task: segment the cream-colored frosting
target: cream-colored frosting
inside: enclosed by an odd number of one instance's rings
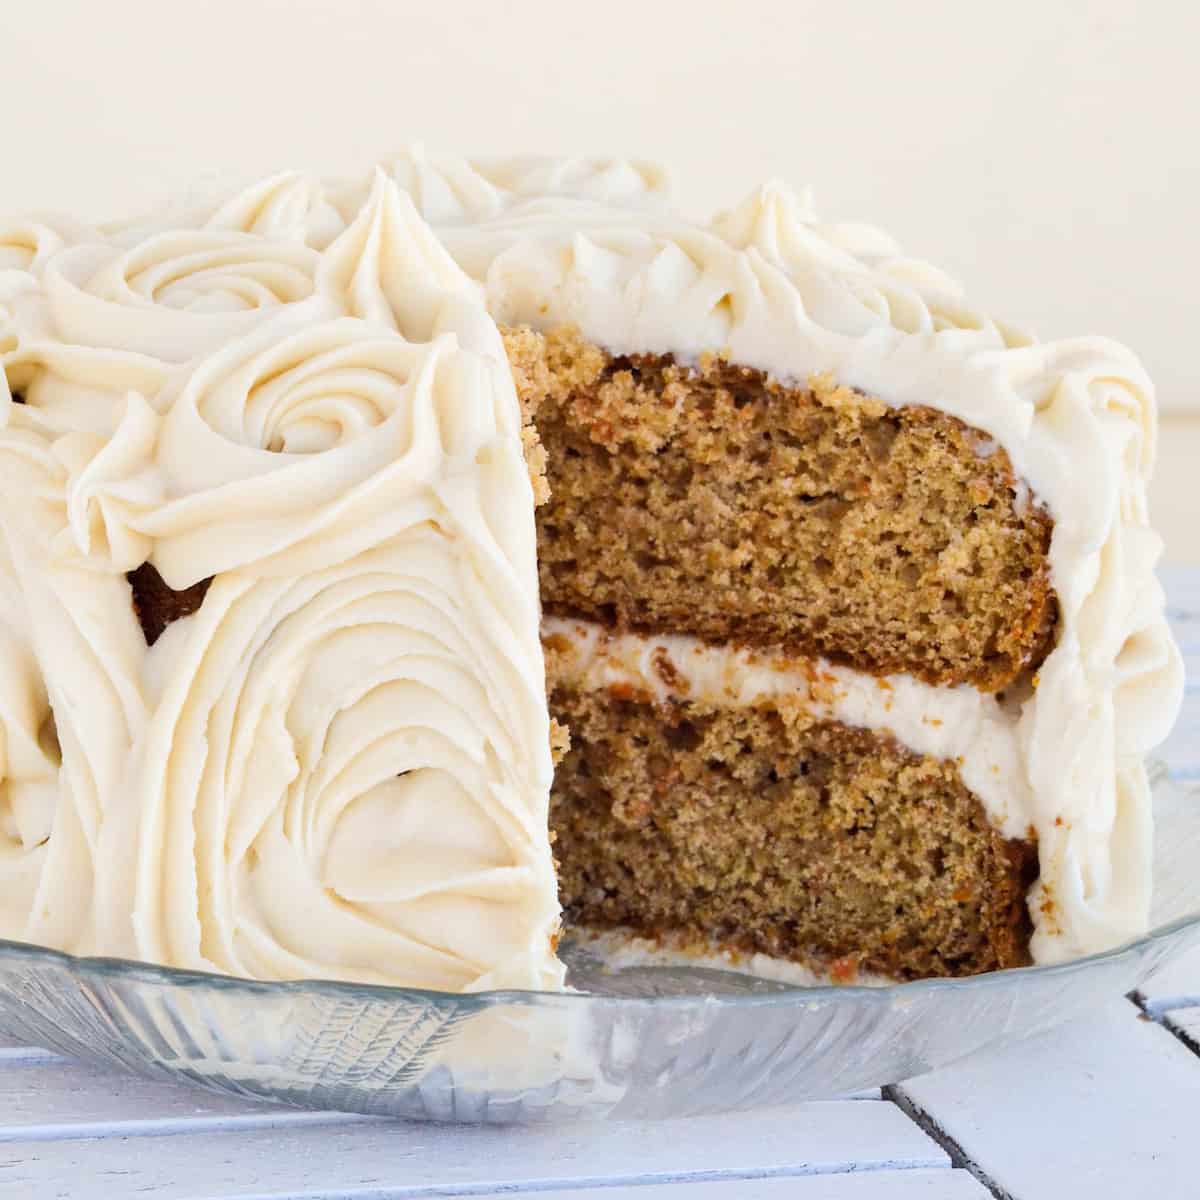
[[[518,409],[493,318],[547,327],[570,321],[613,352],[720,353],[792,381],[825,371],[892,404],[939,407],[990,434],[1056,521],[1050,561],[1061,613],[1058,642],[1016,717],[984,696],[920,687],[888,719],[904,741],[1000,768],[1006,783],[977,786],[1006,830],[1027,815],[1039,837],[1042,880],[1032,898],[1035,958],[1049,962],[1117,943],[1146,925],[1151,811],[1141,757],[1167,730],[1178,704],[1182,674],[1151,569],[1160,549],[1144,513],[1155,426],[1152,387],[1131,354],[1099,338],[1040,344],[971,310],[953,282],[866,227],[820,225],[807,201],[770,184],[706,226],[675,215],[660,170],[623,161],[522,159],[473,163],[412,148],[349,183],[292,172],[96,230],[49,218],[0,224],[0,779],[0,936],[274,978],[319,974],[451,988],[560,985],[562,974],[549,946],[558,915],[546,821],[550,765],[538,622],[532,494],[521,457]],[[146,650],[124,573],[149,560],[176,589],[215,576],[203,605]],[[873,685],[847,680],[839,719],[881,720]]]
[[[635,196],[609,204],[585,203],[575,196],[528,199],[512,195],[500,212],[479,217],[468,209],[433,222],[446,248],[486,289],[489,308],[499,321],[547,328],[568,322],[614,353],[668,353],[687,363],[710,351],[792,382],[823,372],[895,406],[925,405],[950,413],[993,437],[1055,521],[1049,560],[1060,612],[1057,645],[1040,670],[1037,689],[1023,704],[1017,733],[1041,859],[1041,879],[1031,898],[1036,960],[1055,961],[1107,947],[1145,930],[1149,911],[1151,810],[1142,756],[1165,736],[1179,708],[1183,669],[1163,616],[1163,595],[1152,571],[1162,545],[1147,523],[1145,488],[1153,464],[1156,417],[1152,385],[1134,355],[1114,342],[1095,337],[1040,343],[973,310],[944,272],[902,255],[891,238],[864,226],[820,225],[807,202],[779,184],[767,184],[705,226]]]
[[[546,823],[551,764],[538,617],[532,490],[523,458],[519,407],[496,328],[480,305],[480,289],[457,269],[394,183],[377,176],[355,216],[322,251],[294,235],[320,206],[271,184],[221,206],[205,228],[125,228],[58,244],[21,235],[1,321],[0,356],[26,404],[4,398],[0,421],[0,713],[2,744],[0,936],[270,979],[319,976],[460,990],[560,987],[563,972],[551,949],[559,913]],[[124,573],[149,560],[175,589],[213,578],[201,607],[146,649]]]
[[[734,950],[716,940],[699,944],[678,935],[661,934],[650,940],[626,926],[608,930],[576,929],[570,934],[573,944],[598,959],[607,971],[616,972],[649,968],[685,968],[731,972],[796,987],[825,987],[843,985],[887,987],[895,982],[887,977],[857,970],[845,977],[836,977],[815,965],[778,957],[759,952],[749,953]]]
[[[454,155],[429,154],[420,143],[409,145],[379,163],[378,169],[394,180],[412,198],[420,213],[431,223],[492,220],[519,206],[538,212],[547,204],[553,209],[566,203],[581,207],[594,206],[609,214],[628,208],[645,212],[656,210],[669,211],[672,188],[668,173],[658,164],[613,158],[560,158],[532,155],[468,160]],[[334,206],[346,216],[357,211],[370,187],[370,180],[352,179],[328,183],[327,192]]]

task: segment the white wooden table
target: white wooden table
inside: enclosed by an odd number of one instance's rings
[[[1166,968],[1137,998],[1115,996],[1091,1016],[1052,1034],[867,1096],[736,1115],[652,1123],[509,1129],[434,1127],[257,1106],[176,1085],[130,1077],[0,1041],[0,1195],[43,1200],[208,1199],[398,1200],[402,1197],[532,1195],[541,1200],[982,1200],[990,1196],[1025,1200],[1196,1199],[1200,1192],[1200,951]],[[1164,752],[1174,775],[1200,781],[1200,571],[1165,572],[1174,623],[1189,661],[1190,689],[1183,719]]]

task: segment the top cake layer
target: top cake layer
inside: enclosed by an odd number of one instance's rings
[[[569,330],[543,337],[524,331],[506,336],[548,454],[549,501],[539,513],[539,572],[546,610],[645,631],[695,634],[709,640],[780,646],[793,654],[831,659],[876,674],[906,672],[928,682],[1000,690],[1039,664],[1050,644],[1055,617],[1046,556],[1052,523],[1011,472],[1006,453],[953,418],[929,408],[895,409],[819,378],[805,389],[785,387],[758,372],[712,359],[692,369],[661,357],[610,358]]]

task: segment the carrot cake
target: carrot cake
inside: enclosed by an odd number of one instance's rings
[[[413,148],[351,182],[294,173],[101,228],[29,218],[0,224],[0,551],[4,836],[0,937],[268,979],[321,976],[459,990],[561,987],[560,931],[635,937],[678,953],[809,968],[836,978],[955,976],[1099,951],[1145,931],[1149,912],[1151,808],[1143,757],[1167,732],[1179,705],[1183,673],[1165,624],[1144,495],[1156,436],[1152,386],[1129,351],[1097,337],[1041,343],[974,310],[950,279],[866,226],[821,224],[806,199],[772,183],[707,223],[678,214],[661,170],[621,161],[437,158]]]

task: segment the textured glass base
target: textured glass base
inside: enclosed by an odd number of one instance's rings
[[[1170,785],[1160,777],[1155,784],[1158,870],[1154,932],[1135,943],[1072,963],[884,987],[796,987],[728,972],[687,968],[642,967],[610,971],[589,952],[565,947],[575,994],[514,992],[461,995],[324,982],[260,983],[107,959],[79,959],[24,944],[0,943],[0,1026],[29,1042],[153,1075],[190,1080],[222,1091],[312,1107],[444,1121],[500,1122],[593,1117],[657,1117],[749,1108],[838,1095],[906,1079],[982,1049],[1042,1033],[1102,1000],[1134,989],[1167,959],[1200,940],[1200,791]]]

